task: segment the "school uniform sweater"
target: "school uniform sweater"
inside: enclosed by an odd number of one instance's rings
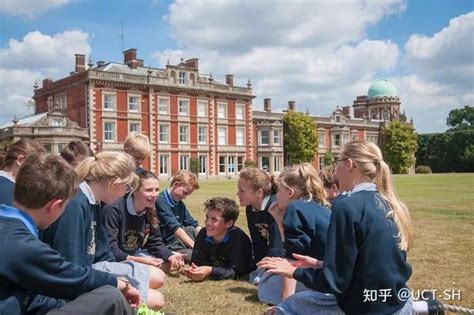
[[[53,308],[61,307],[65,302],[57,299],[71,300],[84,293],[104,285],[117,286],[117,281],[115,277],[106,273],[94,270],[89,267],[81,267],[68,262],[56,251],[38,239],[37,228],[31,217],[15,208],[1,205],[0,210],[0,231],[2,231],[2,242],[0,242],[0,252],[4,254],[0,260],[0,314],[24,314],[27,309],[31,309],[30,301],[39,294],[44,295],[42,301],[47,307],[36,306],[36,311],[46,312]]]
[[[236,279],[250,272],[252,260],[251,249],[251,243],[249,238],[242,230],[237,227],[231,227],[221,243],[215,243],[212,238],[206,236],[206,229],[202,228],[198,234],[195,243],[191,260],[194,263],[198,266],[211,266],[212,270],[210,278],[214,280],[232,279]]]
[[[0,204],[3,204],[11,206],[13,205],[13,197],[15,184],[14,180],[10,175],[3,171],[0,171]]]
[[[174,234],[177,229],[181,227],[191,226],[196,227],[198,226],[198,222],[192,217],[183,201],[176,202],[172,198],[168,190],[164,190],[159,195],[155,204],[160,223],[161,233],[164,243],[168,245],[175,243],[178,241]]]
[[[68,261],[81,266],[90,266],[96,262],[105,261],[114,261],[115,259],[110,249],[106,234],[105,229],[98,219],[100,207],[96,202],[88,189],[88,185],[82,183],[76,194],[68,204],[63,214],[47,229],[40,233],[40,237],[43,242],[48,243],[51,247],[59,252]]]
[[[330,201],[331,204],[331,208],[334,208],[337,203],[342,200],[343,200],[348,197],[349,194],[346,192],[342,192]]]
[[[405,302],[398,299],[397,294],[406,284],[411,274],[411,268],[406,259],[406,252],[399,250],[397,236],[398,230],[393,220],[387,217],[388,208],[372,185],[371,191],[354,189],[350,196],[336,204],[332,212],[331,220],[328,232],[323,269],[298,269],[293,273],[294,278],[302,282],[308,287],[322,292],[335,294],[339,306],[346,314],[391,314],[402,308]],[[364,297],[373,289],[379,294],[380,290],[390,290],[390,296],[385,301],[380,297],[374,301],[364,301]]]
[[[163,243],[159,227],[155,228],[151,226],[146,218],[146,214],[137,215],[135,209],[133,209],[133,199],[131,195],[120,198],[112,204],[106,205],[103,210],[103,221],[107,234],[110,247],[115,257],[116,261],[125,261],[128,255],[135,255],[139,249],[147,249],[151,255],[166,260],[173,254]]]
[[[330,210],[323,206],[313,200],[309,201],[300,199],[289,202],[283,218],[284,239],[285,256],[290,259],[294,259],[293,253],[310,256],[322,260],[323,258],[326,245],[326,238],[331,214]]]
[[[246,206],[246,214],[248,227],[252,243],[252,247],[254,259],[254,264],[267,256],[272,257],[283,257],[284,253],[283,243],[276,223],[272,215],[268,211],[269,207],[276,199],[276,195],[269,195],[266,201],[261,210],[257,210],[250,206]]]

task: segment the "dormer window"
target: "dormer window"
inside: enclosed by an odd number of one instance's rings
[[[62,125],[62,120],[54,119],[52,121],[52,126],[57,127],[61,127]]]
[[[340,123],[341,119],[341,117],[340,116],[336,116],[336,123]]]
[[[184,85],[186,84],[186,72],[179,72],[179,78],[178,83]]]

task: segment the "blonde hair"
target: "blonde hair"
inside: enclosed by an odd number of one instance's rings
[[[241,170],[239,174],[239,178],[247,181],[253,191],[257,191],[261,188],[265,196],[277,190],[276,189],[272,176],[263,170],[255,167],[249,167]]]
[[[170,185],[171,187],[174,183],[178,183],[181,185],[190,185],[192,186],[194,190],[196,190],[200,188],[196,174],[193,173],[187,170],[180,170],[173,176]]]
[[[300,198],[313,199],[318,201],[324,205],[329,205],[326,199],[324,187],[322,182],[313,166],[308,163],[298,164],[287,168],[279,175],[278,179],[279,183],[285,187],[294,189],[296,198]]]
[[[333,166],[326,166],[320,171],[319,176],[321,179],[323,183],[324,187],[329,188],[333,185],[336,185],[338,189],[339,187],[339,182],[335,176],[335,170]]]
[[[113,151],[106,151],[97,154],[95,157],[87,157],[77,166],[76,171],[81,182],[84,181],[96,183],[103,182],[108,182],[116,180],[122,183],[131,185],[133,187],[138,187],[138,178],[135,172],[136,165],[131,156],[123,152]]]
[[[383,160],[381,151],[378,146],[373,143],[365,141],[354,141],[346,144],[340,157],[351,159],[360,173],[372,182],[375,182],[377,189],[383,199],[387,204],[389,208],[387,216],[393,219],[399,231],[397,236],[399,240],[399,248],[404,251],[408,250],[413,238],[412,231],[412,225],[410,215],[406,205],[397,198],[393,187],[391,174],[389,166]]]
[[[149,139],[145,134],[133,132],[128,135],[125,141],[124,146],[124,150],[127,152],[137,152],[141,157],[145,158],[150,154],[151,148],[150,144]]]

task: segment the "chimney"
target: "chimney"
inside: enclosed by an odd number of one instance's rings
[[[82,72],[86,70],[85,67],[85,55],[83,54],[75,54],[75,72],[78,73]]]
[[[288,110],[294,111],[296,106],[295,101],[288,101]]]
[[[132,61],[137,59],[136,58],[137,49],[131,48],[133,49],[129,49],[123,52],[124,59],[124,63],[127,64],[128,64]]]
[[[189,68],[198,69],[198,58],[193,58],[185,61],[185,66]]]
[[[271,108],[271,98],[265,98],[264,101],[264,111],[268,113],[270,113],[272,109]]]
[[[50,78],[45,78],[42,83],[42,88],[46,88],[50,86],[53,82],[54,81]]]
[[[225,76],[226,80],[226,84],[230,86],[233,86],[234,84],[234,78],[233,74],[228,74]]]

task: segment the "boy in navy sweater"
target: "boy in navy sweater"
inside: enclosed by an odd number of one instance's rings
[[[206,223],[205,228],[200,231],[197,237],[192,256],[192,263],[191,267],[185,270],[187,277],[195,281],[201,281],[209,278],[214,280],[231,279],[236,279],[249,273],[252,259],[250,238],[241,230],[233,225],[238,218],[239,210],[238,205],[232,199],[216,197],[205,202],[206,216]]]
[[[134,160],[136,164],[136,171],[137,175],[140,171],[145,171],[142,167],[145,160],[149,157],[151,150],[149,139],[146,135],[139,133],[134,132],[129,134],[126,139],[124,145],[124,151],[131,156]]]
[[[196,175],[189,171],[183,170],[174,175],[171,181],[169,188],[160,193],[155,205],[157,210],[158,218],[160,222],[161,233],[165,244],[169,249],[186,255],[185,260],[189,263],[196,236],[200,229],[197,222],[191,215],[184,204],[183,200],[197,189],[199,189],[199,184]]]
[[[84,268],[65,261],[60,254],[38,239],[38,229],[45,229],[61,215],[69,199],[76,188],[77,175],[61,158],[51,155],[32,156],[25,161],[18,174],[14,194],[14,207],[4,205],[0,205],[0,226],[3,242],[0,242],[0,252],[5,253],[0,261],[0,314],[46,313],[55,308],[62,308],[58,311],[70,313],[107,313],[116,312],[132,314],[132,310],[121,294],[114,287],[119,287],[133,305],[139,304],[139,292],[125,281],[103,272],[96,271],[89,267]],[[75,300],[78,296],[77,300],[66,304],[64,300]],[[93,290],[93,292],[83,296],[79,296]],[[95,291],[94,290],[107,285],[109,286]]]

